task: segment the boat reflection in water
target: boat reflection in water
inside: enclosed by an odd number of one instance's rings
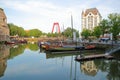
[[[76,52],[70,53],[45,53],[43,49],[43,52],[42,49],[40,50],[37,44],[23,44],[21,45],[17,45],[9,47],[10,46],[5,46],[5,45],[0,48],[0,79],[5,80],[34,80],[32,79],[39,80],[112,80],[120,80],[120,61],[115,59],[111,60],[101,59],[97,59],[93,60],[85,61],[80,62],[75,60],[75,57],[78,55],[82,54],[83,56],[93,54],[100,54],[105,52],[101,50],[95,50],[81,51],[77,53]],[[117,57],[119,53],[118,51],[117,55]]]

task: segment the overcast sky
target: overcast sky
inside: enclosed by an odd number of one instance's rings
[[[5,13],[7,17],[7,21],[8,23],[12,23],[19,26],[23,27],[26,30],[32,29],[36,28],[42,31],[43,32],[50,32],[52,31],[52,27],[54,22],[59,22],[61,30],[62,32],[63,28],[63,24],[65,29],[68,27],[71,27],[71,14],[73,17],[73,27],[78,30],[81,31],[81,14],[82,10],[84,10],[90,8],[96,8],[98,9],[100,13],[103,18],[107,18],[108,14],[113,13],[120,13],[120,0],[0,0],[0,7],[3,8]]]

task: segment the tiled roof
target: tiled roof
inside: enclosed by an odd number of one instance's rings
[[[98,8],[89,8],[91,9],[86,9],[85,14],[84,12],[84,16],[87,16],[89,13],[90,12],[95,15],[100,14],[98,10],[96,9]]]

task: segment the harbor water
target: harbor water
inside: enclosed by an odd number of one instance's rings
[[[19,45],[0,45],[0,80],[120,80],[120,61],[115,59],[110,60],[104,59],[97,59],[93,60],[85,61],[80,62],[75,60],[75,57],[82,54],[84,55],[97,54],[102,54],[106,52],[103,50],[94,50],[84,51],[69,53],[48,53],[43,50],[40,49],[37,44],[21,44]],[[117,56],[120,52],[118,52],[113,56]]]

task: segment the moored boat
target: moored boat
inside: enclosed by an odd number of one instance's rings
[[[15,44],[15,42],[11,41],[5,41],[5,44]]]
[[[60,52],[71,51],[75,51],[84,50],[84,46],[65,46],[61,47],[55,47],[47,49],[47,51],[54,52]]]
[[[86,51],[87,50],[94,49],[97,47],[94,45],[89,45],[85,46]]]
[[[60,52],[71,51],[75,51],[86,50],[90,50],[95,48],[95,46],[93,45],[86,45],[86,46],[74,44],[75,43],[68,43],[60,41],[56,42],[44,42],[44,44],[39,44],[39,46],[47,51],[52,52]]]

